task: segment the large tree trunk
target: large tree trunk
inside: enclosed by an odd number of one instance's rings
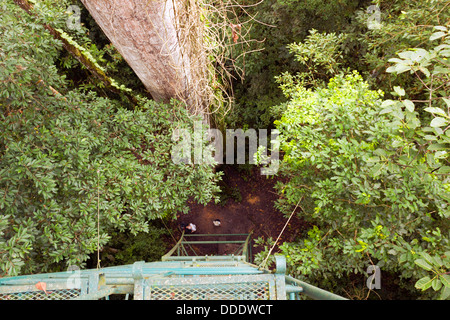
[[[81,0],[84,5],[112,43],[121,54],[143,83],[154,99],[158,101],[167,102],[172,98],[176,98],[185,102],[192,114],[202,114],[205,110],[204,102],[193,89],[194,84],[202,82],[192,78],[194,74],[199,74],[191,69],[188,42],[179,40],[179,9],[186,5],[185,0]]]

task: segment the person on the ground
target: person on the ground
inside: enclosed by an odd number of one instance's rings
[[[192,223],[188,223],[190,224],[185,227],[185,231],[188,233],[194,233],[196,230],[196,225]]]

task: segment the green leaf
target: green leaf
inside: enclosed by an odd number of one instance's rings
[[[405,116],[402,110],[394,110],[392,114],[394,114],[392,115],[401,120],[402,120],[406,117]]]
[[[448,122],[449,121],[444,118],[440,117],[437,117],[433,119],[430,124],[431,127],[440,127],[445,126]]]
[[[376,148],[378,149],[374,150],[374,154],[375,154],[382,157],[387,157],[388,155],[388,153],[386,152],[387,151],[381,148]]]
[[[402,88],[398,86],[394,86],[394,91],[400,96],[404,96],[405,94],[405,90]]]
[[[436,143],[433,144],[428,147],[428,150],[433,151],[440,151],[447,150],[448,148],[446,144]]]
[[[429,40],[432,41],[443,37],[446,36],[446,33],[442,31],[440,31],[435,33],[434,33],[431,35]]]
[[[400,255],[399,259],[399,263],[403,263],[407,261],[408,259],[408,254],[406,253],[404,253]]]
[[[443,97],[444,102],[448,105],[446,106],[450,108],[450,99],[444,98]]]
[[[433,268],[428,262],[423,259],[418,259],[413,262],[422,268],[428,271],[432,270]]]
[[[388,62],[401,63],[405,62],[404,61],[404,60],[396,58],[392,58],[388,60]]]
[[[437,137],[432,135],[426,135],[425,134],[424,139],[433,141],[437,140]]]
[[[434,29],[442,31],[448,31],[447,27],[443,26],[434,26]]]
[[[416,282],[415,286],[417,289],[426,290],[431,287],[432,283],[432,279],[428,276],[426,276],[420,279]]]
[[[446,74],[450,73],[450,68],[446,68],[441,66],[435,66],[432,73],[433,75]]]
[[[445,286],[445,287],[450,288],[450,275],[446,274],[442,274],[440,275],[439,276],[439,277],[442,282]]]
[[[402,73],[411,70],[411,66],[407,65],[403,63],[399,63],[386,69],[386,72],[391,73],[395,72],[400,73]]]
[[[403,64],[398,64],[395,71],[400,74],[401,73],[411,70],[411,66]]]
[[[388,73],[391,73],[396,72],[396,66],[392,66],[386,69],[387,74]]]
[[[409,100],[403,100],[402,102],[404,106],[405,106],[408,111],[413,112],[415,108],[413,102]]]
[[[417,68],[427,76],[425,77],[430,77],[431,73],[430,72],[427,68],[420,66]]]
[[[384,165],[380,163],[379,163],[375,165],[370,172],[370,174],[374,177],[375,177],[381,174],[381,169],[382,169]]]
[[[403,59],[411,59],[411,57],[414,52],[412,51],[404,51],[399,53],[398,52],[398,56],[402,58]]]
[[[439,175],[440,174],[446,174],[450,173],[450,166],[444,166],[442,167],[438,170]]]
[[[393,111],[394,110],[390,107],[386,107],[388,108],[385,108],[379,112],[380,115],[389,113]]]
[[[388,252],[388,254],[395,255],[397,255],[397,251],[394,249],[390,249]]]
[[[424,110],[431,113],[446,116],[446,114],[441,108],[433,107],[427,107],[429,108],[425,108]]]
[[[436,291],[440,290],[442,286],[442,282],[438,278],[434,278],[432,281],[432,287],[434,291]]]
[[[439,299],[442,300],[447,300],[450,295],[450,288],[448,287],[444,287],[444,289],[442,291],[441,295]]]
[[[436,262],[433,257],[426,252],[424,251],[420,252],[419,255],[421,255],[426,261],[427,262],[432,265],[435,265],[436,263]]]
[[[393,105],[397,102],[393,100],[384,100],[381,104],[381,108],[383,108],[387,107],[391,105]]]

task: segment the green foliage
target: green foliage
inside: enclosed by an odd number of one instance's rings
[[[450,68],[446,62],[450,54],[450,35],[446,26],[437,26],[433,29],[438,30],[429,37],[430,43],[438,39],[443,40],[440,44],[429,50],[418,48],[398,53],[399,58],[388,59],[395,64],[386,70],[396,74],[410,71],[425,87],[427,100],[419,101],[413,101],[403,98],[406,94],[405,90],[400,87],[394,87],[395,94],[399,96],[400,101],[385,100],[383,113],[393,113],[397,123],[401,120],[401,127],[407,132],[420,126],[421,121],[417,117],[415,102],[424,106],[421,118],[430,126],[423,126],[419,132],[420,138],[416,140],[424,147],[427,147],[427,162],[431,171],[446,178],[450,172],[449,160],[450,142],[450,99],[443,97],[448,96]],[[424,291],[431,287],[436,291],[442,290],[439,299],[447,299],[450,295],[449,275],[445,273],[450,268],[449,252],[437,254],[433,257],[425,252],[419,252],[423,259],[414,260],[415,264],[425,270],[433,272],[433,277],[425,276],[417,281],[415,287]],[[422,239],[436,246],[435,238],[424,236]],[[441,239],[441,233],[439,228],[432,233]],[[447,183],[448,192],[448,179],[443,178]],[[448,194],[445,199],[450,202]]]
[[[261,2],[256,5],[254,1],[244,1],[239,4],[252,6],[246,7],[244,11],[255,17],[253,26],[249,31],[248,37],[256,41],[236,52],[232,58],[241,57],[235,62],[245,72],[243,81],[235,81],[234,85],[236,102],[233,114],[229,116],[228,121],[231,127],[241,127],[245,124],[253,128],[266,128],[272,125],[274,118],[271,110],[274,105],[278,105],[286,100],[274,79],[281,74],[287,72],[294,74],[307,71],[305,67],[293,61],[288,45],[292,43],[298,43],[305,40],[312,29],[317,30],[317,39],[323,32],[340,34],[349,23],[352,15],[365,1],[352,0],[334,1],[315,0],[311,1],[300,1],[270,0]],[[241,53],[252,50],[260,50],[242,57]]]
[[[159,228],[151,224],[148,232],[141,232],[134,235],[124,232],[111,231],[111,238],[112,238],[102,252],[101,257],[101,266],[131,264],[137,261],[160,261],[161,257],[170,250],[167,241],[168,232],[163,228]]]
[[[175,102],[167,105],[141,99],[139,109],[127,110],[116,101],[98,96],[94,93],[67,89],[65,78],[59,74],[56,64],[61,46],[44,28],[42,24],[10,1],[2,1],[0,5],[3,9],[0,31],[2,35],[0,42],[0,211],[0,270],[7,275],[45,271],[62,267],[62,263],[83,266],[89,255],[107,243],[113,230],[135,234],[149,231],[149,220],[175,216],[177,212],[188,212],[187,199],[191,198],[206,205],[218,190],[216,183],[218,176],[210,165],[175,165],[170,158],[174,143],[171,139],[173,128],[185,128],[192,132],[194,120],[181,105]]]
[[[401,285],[414,292],[411,280],[419,280],[418,287],[425,288],[433,282],[436,293],[427,291],[422,294],[427,297],[438,297],[437,288],[442,288],[441,298],[445,297],[444,286],[439,287],[439,275],[447,270],[436,267],[432,276],[427,275],[415,262],[422,253],[443,258],[449,247],[449,214],[450,190],[448,153],[450,114],[449,102],[448,28],[442,24],[449,19],[446,1],[374,1],[381,7],[381,28],[366,28],[370,14],[363,8],[354,15],[355,20],[343,27],[344,34],[319,34],[314,31],[302,43],[294,43],[289,46],[297,61],[309,67],[295,74],[289,72],[281,74],[277,80],[288,101],[272,108],[272,114],[282,118],[274,123],[281,132],[282,148],[285,153],[282,169],[290,181],[278,186],[282,198],[277,205],[286,213],[302,198],[302,217],[316,227],[295,243],[285,243],[279,247],[288,257],[291,271],[314,282],[322,278],[321,284],[330,289],[343,277],[352,273],[363,274],[370,264],[376,263],[382,270],[403,279]],[[349,68],[360,70],[368,81],[363,81],[361,76],[344,71]]]
[[[96,69],[98,73],[103,74],[111,86],[119,91],[130,91],[130,89],[143,96],[147,94],[144,87],[141,82],[112,44],[79,0],[59,0],[55,1],[39,1],[34,7],[34,12],[39,16],[43,16],[54,17],[48,23],[60,33],[61,37],[78,50],[77,54],[83,55],[89,62],[90,68]],[[66,87],[70,89],[84,89],[86,92],[93,91],[102,97],[119,98],[109,90],[105,90],[105,83],[92,74],[86,67],[75,58],[68,51],[61,51],[55,63],[58,68],[60,73],[65,75],[67,80]],[[129,102],[124,98],[123,104]],[[76,12],[70,6],[75,6]]]
[[[257,237],[259,238],[254,239],[254,247],[258,248],[258,246],[262,248],[260,252],[256,253],[254,257],[254,263],[258,265],[261,265],[265,260],[267,257],[267,262],[266,267],[270,267],[269,266],[274,264],[275,263],[275,259],[274,255],[267,256],[270,250],[270,249],[274,244],[275,240],[270,237],[266,239],[262,237]]]
[[[450,148],[450,98],[448,94],[450,87],[450,67],[446,61],[450,56],[450,35],[446,27],[436,26],[438,32],[431,34],[430,43],[437,39],[443,39],[442,43],[429,50],[418,48],[398,53],[399,58],[388,59],[395,64],[387,69],[387,72],[398,74],[408,72],[416,77],[423,86],[424,95],[426,100],[416,100],[403,98],[407,94],[402,87],[394,87],[395,95],[399,96],[400,101],[385,100],[383,112],[393,114],[405,129],[416,129],[420,124],[420,120],[425,120],[429,125],[423,128],[421,134],[422,138],[418,141],[423,146],[427,145],[430,154],[434,154],[434,158],[439,160],[429,165],[439,174],[448,174],[450,170],[448,159]],[[422,107],[419,113],[415,113],[416,104]]]
[[[350,28],[346,31],[352,40],[348,45],[349,49],[356,46],[358,55],[352,57],[354,68],[360,71],[367,79],[373,85],[387,93],[393,86],[410,87],[410,95],[418,99],[423,99],[424,87],[417,78],[409,77],[405,74],[394,77],[384,71],[390,66],[388,60],[395,57],[399,52],[411,50],[415,48],[422,48],[429,51],[437,43],[428,40],[437,30],[433,27],[448,24],[450,17],[450,10],[448,10],[448,1],[438,0],[416,1],[396,0],[394,1],[371,1],[378,4],[380,9],[380,19],[381,27],[377,29],[367,29],[367,21],[371,14],[361,10],[355,16],[354,29]],[[349,51],[348,56],[353,55]]]
[[[275,123],[280,131],[281,145],[284,152],[284,171],[290,180],[279,188],[284,198],[280,201],[279,208],[289,208],[304,197],[302,217],[318,227],[302,241],[291,244],[286,243],[279,248],[287,255],[291,270],[295,275],[316,279],[337,279],[353,273],[363,274],[371,262],[375,263],[385,272],[398,273],[402,279],[418,279],[421,274],[414,263],[418,253],[426,251],[441,255],[449,249],[449,186],[447,176],[433,171],[442,159],[435,154],[427,152],[420,140],[426,127],[422,128],[417,113],[405,99],[400,102],[403,106],[387,114],[384,108],[394,104],[382,100],[383,92],[370,90],[359,74],[355,73],[333,77],[325,88],[308,89],[299,85],[294,85],[288,89],[290,97],[281,120]],[[396,88],[397,94],[406,95],[400,88]]]
[[[304,70],[299,72],[294,75],[289,72],[285,72],[279,76],[275,77],[275,79],[283,93],[288,98],[296,92],[298,86],[309,88],[317,86],[323,86],[335,75],[339,72],[342,66],[343,57],[341,49],[342,44],[345,39],[345,35],[341,34],[337,35],[333,33],[319,33],[313,28],[304,42],[288,44],[289,52],[295,56],[295,60],[304,67]],[[280,118],[285,105],[283,104],[278,106],[272,107],[271,112],[272,116],[276,119]]]
[[[434,291],[442,290],[439,299],[444,300],[450,298],[450,277],[449,273],[450,267],[450,251],[444,253],[442,259],[440,255],[431,256],[425,252],[422,252],[419,254],[422,258],[415,260],[415,264],[425,270],[432,272],[432,278],[428,275],[423,277],[416,282],[415,287],[423,291],[428,290],[431,286]]]
[[[268,128],[274,122],[279,130],[284,157],[281,169],[288,182],[279,184],[280,201],[276,205],[287,214],[301,198],[301,216],[312,226],[295,242],[278,246],[287,258],[290,272],[333,291],[349,285],[349,274],[364,275],[369,265],[376,264],[385,272],[400,278],[403,286],[429,297],[448,299],[449,293],[450,111],[448,58],[450,45],[448,1],[437,0],[417,1],[322,1],[270,0],[238,9],[250,14],[259,24],[247,29],[249,38],[266,41],[253,47],[233,48],[229,58],[246,72],[244,82],[235,84],[236,108],[225,120],[232,127]],[[0,48],[0,268],[5,275],[63,269],[65,264],[83,265],[96,250],[103,247],[102,260],[108,260],[107,247],[119,248],[114,256],[115,264],[157,259],[165,250],[162,242],[166,232],[156,227],[152,220],[174,216],[178,212],[186,212],[188,197],[205,204],[220,190],[216,183],[219,176],[207,165],[175,165],[169,156],[174,143],[170,139],[173,128],[193,130],[193,121],[178,103],[164,105],[139,98],[139,109],[131,110],[117,100],[74,59],[61,49],[61,44],[44,29],[45,22],[62,31],[64,38],[88,55],[95,66],[129,88],[144,94],[142,85],[78,0],[33,1],[37,15],[32,17],[9,0],[0,0],[2,13]],[[82,10],[82,28],[68,30],[66,23],[71,14],[65,10],[71,4],[77,4]],[[367,28],[371,15],[366,9],[372,3],[380,6],[381,28]],[[255,243],[264,248],[255,258],[256,262],[264,260],[274,240],[257,239]],[[239,201],[242,197],[236,188],[222,187],[222,205],[229,197]],[[247,56],[243,51],[265,49]]]
[[[288,44],[289,52],[294,54],[296,60],[307,68],[307,71],[302,73],[298,76],[302,81],[303,86],[320,85],[324,85],[323,81],[320,82],[316,79],[328,80],[327,76],[336,74],[341,67],[343,58],[341,47],[345,39],[345,34],[336,35],[335,33],[319,33],[313,28],[304,42]]]

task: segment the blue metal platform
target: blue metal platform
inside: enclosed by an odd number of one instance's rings
[[[207,256],[183,255],[185,245],[194,246],[196,241],[186,241],[183,235],[177,245],[158,262],[148,262],[140,261],[129,265],[83,270],[0,278],[0,300],[93,300],[114,298],[141,300],[274,300],[299,299],[302,294],[314,299],[343,299],[343,298],[293,278],[286,275],[286,262],[284,256],[276,256],[276,269],[272,271],[261,268],[248,262],[248,236],[240,245],[237,255]],[[206,244],[201,239],[199,244]]]

